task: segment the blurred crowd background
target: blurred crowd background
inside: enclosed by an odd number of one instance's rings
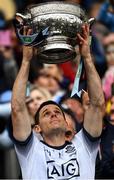
[[[114,179],[114,0],[67,0],[66,1],[75,3],[79,3],[86,11],[88,18],[94,17],[96,19],[93,25],[91,30],[92,35],[91,50],[93,60],[102,82],[102,86],[104,93],[106,101],[106,111],[104,118],[103,133],[101,139],[101,145],[96,163],[96,178],[110,178]],[[14,27],[12,22],[16,12],[23,13],[29,5],[47,2],[46,0],[0,0],[0,179],[16,179],[21,178],[21,174],[19,166],[15,155],[13,143],[11,139],[10,127],[11,115],[11,97],[13,84],[14,82],[21,64],[22,58],[22,46],[18,40],[16,36]],[[59,65],[53,64],[49,65],[39,63],[38,59],[34,56],[31,62],[31,64],[28,84],[27,87],[27,94],[26,101],[28,109],[31,115],[31,123],[34,127],[34,115],[37,109],[42,102],[46,100],[51,99],[62,105],[69,118],[73,119],[73,125],[68,125],[72,133],[74,127],[77,133],[83,125],[83,116],[84,112],[88,107],[89,101],[88,92],[83,92],[81,99],[76,96],[70,99],[70,96],[73,85],[74,80],[78,65],[77,64],[77,60],[67,62]],[[85,80],[82,76],[82,87]]]

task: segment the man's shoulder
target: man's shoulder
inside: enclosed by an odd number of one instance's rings
[[[71,142],[74,144],[78,145],[82,144],[83,138],[83,130],[81,129],[74,137]]]
[[[40,144],[41,136],[37,136],[37,134],[32,131],[31,133],[26,140],[21,142],[16,140],[15,141],[14,146],[15,144],[16,149],[20,151],[20,150],[24,151],[24,150],[33,148],[33,147],[38,145],[39,147],[41,143]]]
[[[75,135],[75,136],[72,141],[72,143],[75,143],[73,144],[79,148],[80,147],[85,149],[89,149],[89,151],[94,150],[92,149],[97,149],[100,143],[100,137],[96,138],[92,137],[86,130],[82,129]]]

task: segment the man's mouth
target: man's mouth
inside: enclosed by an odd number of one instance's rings
[[[51,123],[58,123],[60,121],[57,119],[53,119],[52,118]]]

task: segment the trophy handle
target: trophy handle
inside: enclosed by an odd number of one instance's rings
[[[20,14],[22,13],[16,13],[14,21],[15,25],[15,27],[20,28],[23,26],[28,24],[28,20],[30,19],[30,15],[25,16],[25,15]]]
[[[30,16],[28,17],[29,16],[25,16],[19,13],[16,13],[15,18],[13,21],[13,22],[15,29],[16,34],[21,43],[22,44],[26,46],[38,46],[49,34],[49,27],[47,27],[41,30],[37,33],[34,34],[33,32],[31,35],[23,35],[21,32],[22,29],[23,31],[23,27],[27,25],[29,25],[28,22],[30,18]]]
[[[16,13],[16,16],[21,18],[24,19],[28,19],[28,18],[20,13]]]
[[[94,18],[90,18],[88,21],[89,26],[90,24],[90,30],[92,26],[96,21],[96,19]]]

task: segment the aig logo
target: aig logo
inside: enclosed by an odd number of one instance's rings
[[[79,172],[79,165],[76,158],[75,158],[73,159],[72,159],[68,161],[63,164],[59,165],[60,164],[55,163],[55,161],[51,160],[53,161],[48,161],[47,164],[48,168],[47,166],[47,175],[48,179],[52,179],[61,180],[66,179],[64,180],[71,179],[80,175]]]

